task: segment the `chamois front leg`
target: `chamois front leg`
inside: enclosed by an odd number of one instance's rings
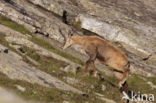
[[[85,52],[89,55],[89,58],[86,63],[86,67],[85,70],[86,68],[86,73],[89,74],[88,69],[88,65],[89,67],[90,63],[93,69],[93,73],[95,77],[97,73],[96,70],[96,68],[94,64],[94,62],[96,59],[96,54],[97,54],[95,49],[92,48],[92,50],[89,50]]]
[[[86,74],[89,75],[88,67],[90,63],[90,59],[86,61],[85,70]]]
[[[130,69],[129,68],[125,68],[127,69],[124,69],[123,76],[120,80],[118,85],[121,90],[123,87],[123,85],[126,81],[130,73]]]
[[[89,75],[88,67],[90,63],[93,69],[93,74],[96,78],[97,75],[96,68],[94,64],[94,61],[89,59],[86,63],[86,68],[85,66],[86,74]]]

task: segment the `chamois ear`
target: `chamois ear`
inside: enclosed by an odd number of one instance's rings
[[[61,34],[64,38],[65,39],[69,38],[68,37],[68,35],[65,35],[63,34],[61,29],[59,28],[60,35]]]
[[[73,36],[73,33],[70,31],[68,36],[70,37]]]

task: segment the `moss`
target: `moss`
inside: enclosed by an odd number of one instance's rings
[[[6,17],[5,17],[1,15],[0,16],[0,24],[4,25],[12,29],[22,33],[23,34],[30,34],[31,36],[32,33],[26,29],[25,29],[23,25],[20,25],[14,22]]]

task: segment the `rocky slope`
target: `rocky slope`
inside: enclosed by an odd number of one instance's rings
[[[108,1],[102,0],[104,1],[88,0],[81,0],[77,1],[71,0],[65,0],[67,1],[59,0],[54,1],[46,0],[5,0],[1,0],[0,7],[0,13],[6,16],[12,20],[16,22],[25,26],[29,30],[34,33],[42,34],[63,43],[64,38],[60,35],[59,28],[63,31],[64,34],[68,34],[69,31],[74,30],[74,34],[79,35],[90,34],[81,29],[84,29],[93,32],[100,36],[112,41],[113,42],[117,42],[121,45],[129,52],[131,52],[126,54],[133,60],[131,60],[134,64],[132,72],[140,71],[138,73],[146,75],[151,75],[156,73],[155,67],[156,57],[155,51],[156,51],[155,45],[156,45],[155,39],[156,39],[155,33],[156,29],[155,30],[156,25],[155,18],[156,20],[155,6],[155,2],[151,0],[147,2],[146,0],[139,0],[136,2],[128,0],[129,1],[124,1],[116,0]],[[68,25],[64,24],[61,19],[64,10],[66,10],[68,14],[67,15],[67,19]],[[148,60],[144,61],[150,54],[151,56]],[[79,51],[83,52],[83,50],[79,50],[81,48],[75,47]],[[91,36],[94,33],[90,33]],[[128,55],[131,53],[133,55]]]
[[[148,1],[144,0],[130,1],[132,0],[109,0],[111,1],[103,0],[99,1],[95,0],[41,0],[0,0],[0,68],[1,86],[13,89],[17,94],[21,95],[25,98],[36,100],[47,103],[59,102],[68,103],[77,103],[77,101],[84,103],[84,102],[88,103],[116,103],[120,102],[122,94],[121,95],[116,86],[117,81],[113,76],[112,69],[96,62],[96,66],[101,74],[100,78],[94,78],[91,76],[85,76],[83,68],[84,68],[84,63],[88,57],[80,46],[76,45],[64,51],[60,48],[63,45],[64,39],[59,30],[60,28],[65,35],[72,31],[76,35],[98,35],[110,41],[115,45],[122,49],[128,56],[131,62],[131,69],[132,73],[128,80],[129,88],[130,90],[134,90],[135,92],[140,91],[144,93],[152,93],[156,95],[155,88],[156,83],[155,79],[156,73],[156,35],[154,34],[156,31],[156,2],[153,0]],[[62,20],[63,11],[67,11],[67,25]],[[24,91],[19,90],[16,85],[19,85],[27,89]]]

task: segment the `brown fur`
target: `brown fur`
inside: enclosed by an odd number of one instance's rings
[[[125,82],[128,77],[130,70],[129,71],[129,66],[127,66],[127,63],[129,63],[128,58],[125,54],[124,52],[123,52],[119,49],[106,40],[103,39],[97,36],[72,36],[70,37],[68,37],[68,39],[70,38],[70,42],[68,43],[69,39],[68,41],[67,40],[65,45],[66,47],[66,48],[72,45],[73,44],[78,44],[83,46],[86,52],[89,56],[89,60],[86,63],[86,72],[88,72],[88,66],[91,64],[93,68],[94,73],[96,76],[96,68],[94,64],[95,60],[96,60],[105,65],[107,65],[113,68],[117,71],[123,72],[119,74],[118,72],[115,72],[116,77],[120,80],[118,87],[121,88],[123,83]]]

